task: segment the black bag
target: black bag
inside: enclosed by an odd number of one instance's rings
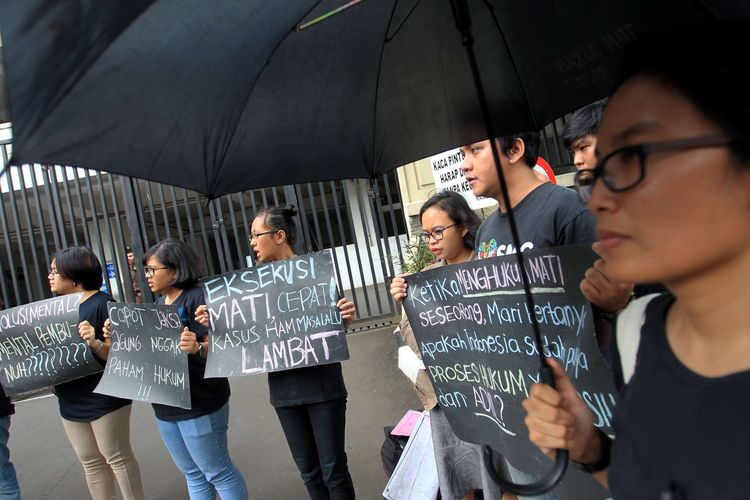
[[[385,439],[381,448],[381,456],[383,467],[388,477],[390,478],[402,454],[409,437],[392,435],[391,432],[394,428],[394,426],[386,426],[384,429]]]

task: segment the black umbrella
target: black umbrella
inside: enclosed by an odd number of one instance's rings
[[[539,129],[555,117],[604,95],[612,84],[621,49],[639,36],[712,18],[740,16],[747,9],[747,2],[643,1],[612,5],[584,0],[564,2],[475,1],[469,9],[464,0],[314,2],[301,0],[276,6],[247,1],[203,4],[198,2],[134,2],[107,6],[37,2],[0,4],[0,29],[6,40],[8,91],[16,135],[12,164],[44,162],[103,169],[190,188],[214,196],[250,188],[339,178],[372,177],[412,160],[465,143],[510,132]],[[553,488],[565,470],[567,454],[559,453],[554,474],[530,486],[511,485],[495,474],[504,489],[532,495]],[[520,247],[512,214],[510,220],[516,247]],[[549,369],[542,369],[542,380],[552,383]],[[524,282],[528,302],[534,309],[529,284]],[[534,324],[537,346],[541,345],[538,325]],[[509,198],[498,166],[504,197]],[[459,41],[470,50],[467,60]],[[488,96],[479,81],[479,67]]]
[[[298,31],[298,27],[345,4],[344,0],[312,1],[204,0],[103,2],[26,0],[0,2],[0,29],[4,44],[8,97],[14,132],[13,164],[41,162],[99,169],[186,187],[213,197],[251,188],[330,179],[374,177],[400,165],[484,137],[472,78],[448,0],[354,0],[346,10]],[[735,2],[710,1],[713,7],[687,0],[647,0],[626,2],[470,0],[477,54],[497,133],[539,129],[558,116],[608,94],[622,47],[635,37],[717,13],[727,15],[742,8]]]

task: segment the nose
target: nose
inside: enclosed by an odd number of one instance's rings
[[[574,160],[573,158],[574,165],[578,168],[582,168],[584,165],[584,160],[582,152],[578,151],[577,150],[574,154]]]
[[[460,166],[461,171],[465,174],[467,172],[472,169],[471,168],[471,164],[469,160],[469,155],[466,155]]]
[[[621,193],[615,193],[608,189],[606,185],[599,178],[593,186],[590,197],[587,204],[592,213],[597,217],[601,214],[607,212],[613,212],[617,210],[619,206],[619,202],[617,198]]]

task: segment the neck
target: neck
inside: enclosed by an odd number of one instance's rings
[[[285,248],[281,249],[276,259],[274,260],[284,260],[292,258],[296,256],[296,255],[290,246],[287,245]]]
[[[165,303],[170,304],[174,302],[181,294],[184,290],[178,288],[170,287],[165,293],[166,296]]]
[[[691,359],[697,359],[704,369],[698,371],[708,375],[728,373],[750,368],[748,357],[750,353],[750,326],[748,319],[747,306],[750,302],[750,289],[747,285],[747,278],[750,274],[750,251],[734,259],[727,260],[701,275],[668,283],[677,300],[667,316],[667,334],[671,344],[678,346],[676,352],[681,352]]]
[[[472,249],[464,249],[464,252],[454,257],[446,258],[445,261],[448,265],[460,263],[468,261],[472,253]]]
[[[85,302],[87,300],[92,296],[98,292],[98,290],[86,290],[81,287],[78,287],[75,291],[74,293],[83,293],[83,295],[81,299],[81,302]]]
[[[525,165],[515,165],[504,172],[508,189],[511,207],[515,207],[519,203],[533,190],[544,183],[535,176],[533,170]],[[500,212],[507,212],[507,206],[500,190],[495,198],[498,203]]]

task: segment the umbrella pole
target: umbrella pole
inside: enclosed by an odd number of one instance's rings
[[[500,183],[501,191],[504,200],[516,255],[522,279],[526,301],[531,311],[534,311],[534,301],[528,276],[525,269],[520,240],[505,178],[501,169],[494,130],[474,50],[474,41],[471,30],[471,20],[466,0],[450,0],[454,18],[463,43],[466,48],[483,120]],[[493,449],[484,444],[483,451],[490,474],[503,490],[524,496],[538,495],[549,491],[559,483],[565,473],[568,463],[568,450],[558,450],[554,466],[550,473],[535,482],[528,484],[516,484],[504,479],[492,464]],[[540,362],[540,381],[554,387],[554,379],[551,369],[546,361],[542,344],[540,330],[536,315],[531,315],[533,334]]]

